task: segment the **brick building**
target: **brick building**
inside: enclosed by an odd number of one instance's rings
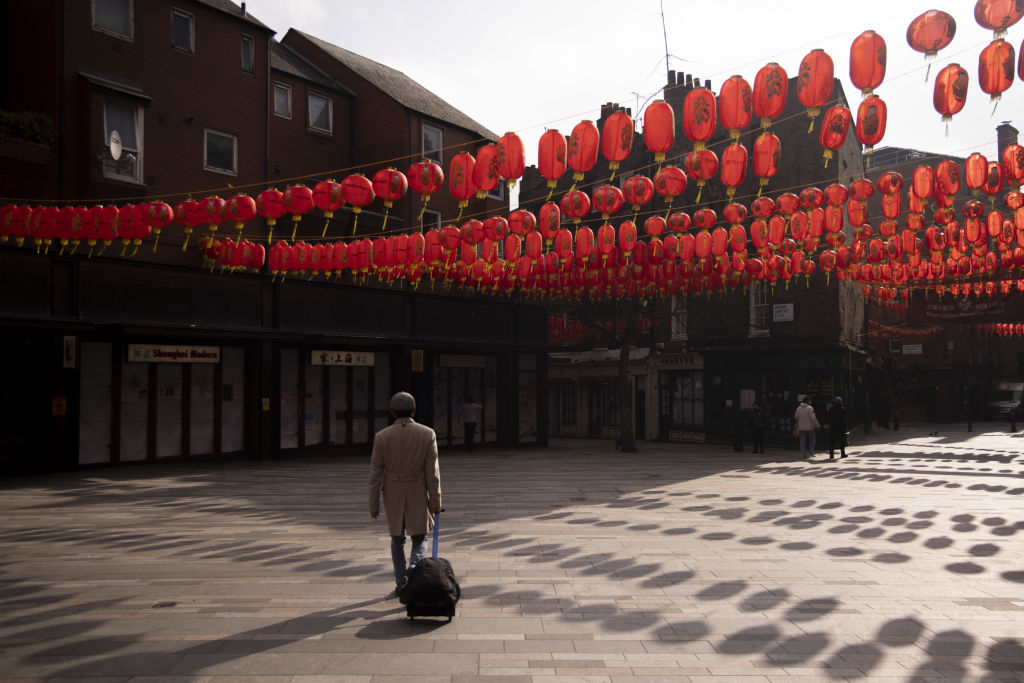
[[[984,421],[995,417],[987,405],[994,399],[997,383],[1007,381],[1024,382],[1024,343],[1016,336],[1002,336],[982,331],[979,324],[1024,321],[1024,300],[1015,287],[1008,293],[958,295],[948,292],[940,296],[932,286],[909,283],[909,297],[888,306],[872,296],[868,306],[869,329],[868,344],[874,365],[879,368],[868,389],[872,418],[876,424],[890,423],[893,415],[910,422]],[[934,168],[945,159],[955,162],[960,170],[962,183],[954,201],[958,221],[964,221],[961,209],[966,201],[979,198],[988,208],[1002,209],[1005,214],[1004,197],[1012,188],[1007,184],[992,198],[972,191],[963,180],[965,158],[900,147],[886,147],[876,150],[866,176],[874,181],[884,172],[900,173],[909,191],[915,169],[923,164]],[[997,150],[1000,158],[1005,147],[1018,142],[1018,131],[1007,122],[996,127]],[[1017,272],[1004,269],[985,279],[1017,280]],[[868,202],[869,216],[882,214],[878,195]],[[902,229],[910,212],[907,200],[896,222]],[[932,200],[924,216],[930,220],[937,205]],[[988,243],[990,250],[995,248],[994,237]]]
[[[765,406],[772,418],[767,440],[792,445],[791,419],[801,393],[809,393],[820,416],[833,396],[840,395],[847,401],[850,425],[855,429],[865,421],[867,376],[864,298],[856,284],[817,272],[772,284],[766,281],[723,292],[683,294],[661,302],[661,326],[636,341],[640,349],[630,364],[633,410],[640,438],[733,442],[748,408],[755,400]],[[790,79],[786,108],[770,127],[783,143],[779,171],[762,191],[771,197],[835,183],[847,184],[863,175],[864,164],[860,146],[852,132],[827,166],[818,137],[821,115],[810,133],[805,108],[797,100],[795,79]],[[610,412],[599,409],[616,397],[616,363],[609,360],[586,361],[592,352],[588,350],[552,362],[552,433],[595,434],[593,423]],[[670,72],[664,96],[676,113],[676,142],[665,163],[682,166],[685,155],[693,148],[682,131],[683,98],[701,82],[692,76]],[[726,189],[716,176],[700,190],[692,180],[670,209],[693,213],[697,208],[710,207],[720,216],[727,201]],[[617,183],[637,172],[652,177],[657,166],[639,131],[634,137],[632,153],[615,175]],[[547,196],[546,182],[535,169],[527,169],[520,196],[523,205],[536,212]],[[733,201],[749,205],[758,194],[759,182],[748,166],[745,181],[737,187]],[[603,156],[579,186],[590,192],[611,177]],[[612,222],[629,219],[641,226],[646,217],[667,212],[660,196],[633,218],[625,208]],[[761,129],[756,117],[741,133],[740,141],[750,150]],[[707,146],[719,154],[731,140],[720,125]],[[847,104],[841,82],[835,79],[831,104]],[[572,177],[563,177],[553,192],[555,201],[570,187]],[[603,106],[598,128],[619,106],[611,102]],[[571,425],[558,417],[567,413],[576,417]],[[847,244],[853,236],[848,224],[843,230]],[[564,403],[589,408],[564,411]],[[586,217],[595,230],[602,220]]]
[[[545,385],[544,310],[533,304],[352,280],[274,280],[269,272],[223,274],[207,269],[195,243],[209,228],[197,228],[188,245],[180,225],[164,228],[159,244],[122,252],[119,244],[97,253],[0,244],[0,473],[49,471],[180,458],[276,458],[290,453],[366,451],[373,433],[387,423],[386,397],[402,388],[419,397],[418,417],[436,427],[443,446],[460,444],[456,410],[469,392],[485,406],[480,435],[490,443],[544,442],[546,405],[535,400]],[[403,170],[424,156],[441,155],[497,136],[400,73],[295,31],[277,44],[270,29],[229,0],[50,0],[0,5],[4,60],[0,72],[0,172],[5,204],[127,204],[158,198],[172,205],[195,194],[227,196],[362,171],[369,174],[388,159]],[[340,210],[327,222],[317,211],[297,225],[297,239],[336,240],[351,237],[351,212]],[[388,230],[418,230],[419,198],[410,197],[389,217]],[[379,234],[382,211],[379,200],[362,213],[358,236]],[[454,208],[439,196],[431,205],[435,221],[454,219]],[[246,222],[243,236],[261,242],[269,230],[262,220]],[[507,200],[490,196],[470,208],[474,211],[507,209]],[[122,152],[116,160],[109,140],[116,129]]]

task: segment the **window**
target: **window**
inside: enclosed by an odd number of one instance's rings
[[[193,15],[176,9],[172,9],[171,25],[172,33],[172,44],[174,48],[189,53],[194,53],[194,19]]]
[[[663,372],[660,379],[660,408],[661,418],[670,431],[700,431],[704,429],[703,370],[688,370],[690,371]]]
[[[487,197],[497,199],[503,202],[504,198],[505,181],[500,181],[492,190],[487,191]]]
[[[440,229],[441,225],[441,212],[427,209],[429,210],[424,210],[421,222],[422,231],[433,229]]]
[[[255,67],[255,47],[253,37],[246,35],[242,35],[241,40],[241,67],[244,72],[250,73],[254,73]]]
[[[902,349],[902,344],[900,339],[896,338],[889,338],[888,341],[888,348],[890,352],[895,353],[901,353]]]
[[[290,119],[292,117],[291,102],[291,88],[288,84],[275,83],[274,88],[274,113],[278,116]]]
[[[673,341],[683,341],[688,338],[687,329],[687,298],[685,294],[677,294],[671,301],[671,322],[670,339]]]
[[[328,98],[311,92],[308,97],[309,123],[309,127],[314,130],[328,133],[332,133],[332,101]]]
[[[576,425],[577,421],[577,397],[574,383],[564,383],[559,387],[561,390],[561,423],[567,425]]]
[[[436,162],[443,165],[443,133],[441,129],[425,124],[422,125],[422,157]]]
[[[133,5],[132,0],[93,0],[93,27],[98,30],[109,33],[131,40],[133,36]]]
[[[141,182],[142,174],[142,116],[140,107],[116,100],[106,99],[104,103],[104,137],[102,142],[104,149],[102,167],[104,176],[137,182]],[[118,159],[114,159],[109,148],[109,142],[113,131],[116,131],[121,141],[121,153]]]
[[[205,130],[204,169],[233,175],[237,174],[237,140],[236,136],[211,130]]]
[[[763,282],[751,282],[750,289],[750,336],[767,336],[769,332],[769,325],[771,310],[771,306],[768,300],[768,286]]]

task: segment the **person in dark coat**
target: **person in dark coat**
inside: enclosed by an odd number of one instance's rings
[[[759,403],[753,403],[749,426],[753,442],[753,453],[764,453],[764,433],[768,426],[768,420]]]
[[[834,451],[838,447],[841,453],[840,457],[843,458],[847,457],[845,450],[846,442],[847,422],[846,411],[841,397],[835,397],[828,415],[830,441],[829,452],[829,459],[834,459]]]

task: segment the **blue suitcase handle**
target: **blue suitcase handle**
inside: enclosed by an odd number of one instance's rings
[[[432,554],[432,558],[437,558],[438,548],[439,514],[434,514],[433,535]],[[444,511],[443,507],[441,511]]]

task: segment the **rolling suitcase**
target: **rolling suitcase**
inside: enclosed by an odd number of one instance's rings
[[[439,515],[435,515],[433,543],[431,558],[425,557],[409,569],[408,577],[403,596],[407,614],[410,620],[416,617],[446,617],[449,623],[455,614],[455,606],[461,595],[461,589],[455,577],[451,565],[447,559],[437,557],[438,545]]]

